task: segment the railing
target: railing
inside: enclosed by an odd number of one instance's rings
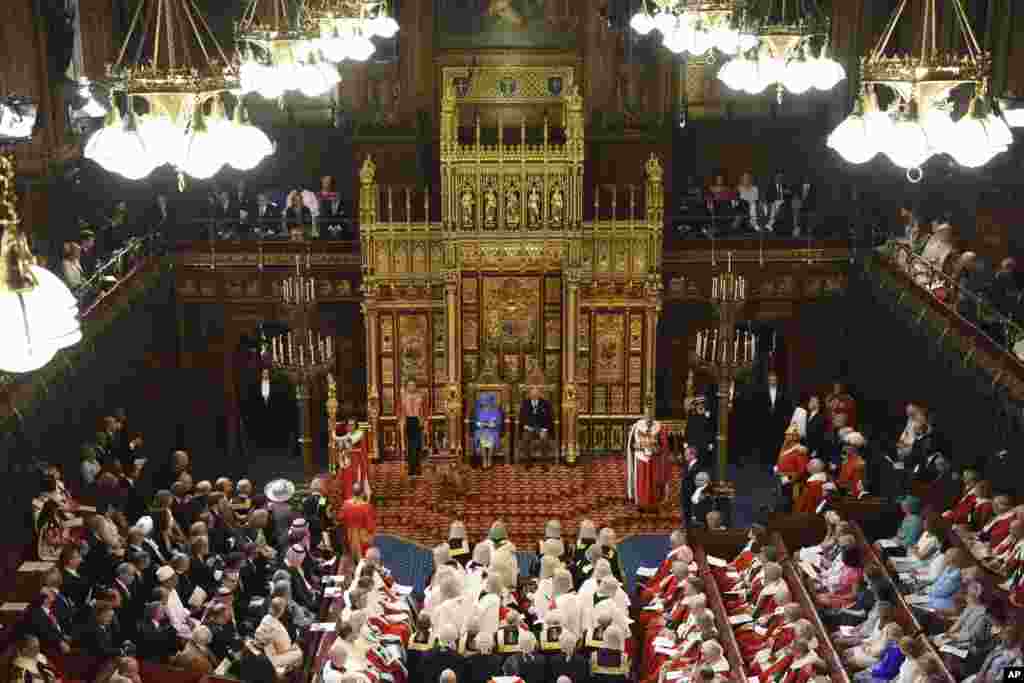
[[[122,247],[116,250],[97,267],[92,275],[72,291],[80,303],[81,317],[85,318],[119,283],[129,278],[141,267],[148,257],[161,255],[165,250],[165,245],[159,235],[153,234],[142,237],[133,237]]]
[[[889,261],[906,272],[916,285],[932,296],[934,300],[977,330],[983,336],[1024,365],[1024,329],[1019,322],[998,309],[982,295],[960,285],[958,278],[944,271],[938,266],[914,253],[910,246],[901,242],[890,242],[885,249],[879,250]]]

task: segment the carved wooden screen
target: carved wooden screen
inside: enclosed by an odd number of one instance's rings
[[[561,278],[556,276],[483,274],[464,276],[462,284],[462,344],[463,381],[466,386],[477,384],[504,384],[510,386],[511,410],[516,411],[521,397],[518,386],[543,378],[543,384],[555,386],[551,399],[556,416],[560,414],[561,352],[562,345]],[[465,390],[464,395],[468,397],[472,393]]]
[[[396,416],[402,388],[409,380],[414,380],[420,389],[428,394],[428,410],[432,415],[441,411],[442,395],[447,378],[446,326],[443,311],[389,312],[379,314],[379,373],[381,390],[382,446],[385,453],[394,453],[397,445]]]
[[[645,340],[644,312],[640,310],[614,309],[584,309],[580,312],[576,378],[580,416],[579,439],[581,451],[596,453],[621,450],[624,446],[628,425],[642,414],[644,397],[647,391],[644,380],[646,362],[644,358]]]

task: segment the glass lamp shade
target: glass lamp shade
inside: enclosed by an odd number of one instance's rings
[[[808,91],[812,87],[814,79],[813,68],[807,60],[801,57],[793,59],[786,63],[782,71],[782,76],[779,81],[790,93],[797,94],[802,94]]]
[[[811,75],[812,73],[812,86],[818,90],[825,91],[833,89],[837,84],[846,78],[845,70],[841,64],[823,54],[817,58],[809,60]]]
[[[786,64],[783,59],[771,56],[765,51],[758,55],[757,66],[757,74],[756,78],[751,80],[750,84],[752,89],[748,90],[751,94],[756,94],[761,92],[773,84],[782,82],[786,74]]]
[[[827,146],[835,151],[846,161],[853,164],[864,164],[877,154],[877,140],[871,136],[871,124],[862,113],[856,111],[848,116],[829,136],[827,140]]]
[[[645,11],[641,11],[634,14],[630,21],[630,27],[640,35],[648,35],[655,27],[654,19]]]
[[[933,153],[924,129],[916,117],[907,117],[896,121],[889,130],[889,135],[881,140],[882,144],[881,151],[886,154],[895,165],[907,169],[917,168],[927,160]]]
[[[957,133],[955,125],[949,113],[939,109],[934,109],[921,116],[921,125],[924,130],[933,153],[949,152],[954,143],[954,137]]]
[[[27,372],[38,369],[50,361],[59,350],[73,345],[82,339],[77,301],[64,283],[46,269],[34,265],[29,267],[38,284],[30,289],[20,292],[0,291],[0,323],[5,331],[4,341],[0,346],[0,370],[11,372]]]
[[[378,36],[384,39],[389,39],[395,36],[400,28],[397,21],[387,14],[382,14],[371,20],[371,29],[374,35]]]
[[[348,55],[347,45],[345,41],[339,37],[332,37],[319,40],[317,44],[321,54],[325,60],[334,63],[339,63],[345,60]]]
[[[328,68],[322,64],[302,64],[296,66],[293,76],[293,85],[299,92],[308,97],[316,97],[329,91],[339,81],[337,70]]]
[[[193,131],[186,144],[186,151],[180,169],[192,177],[198,179],[207,179],[216,174],[226,163],[229,156],[234,154],[235,137],[232,133],[233,123],[226,121],[221,117],[212,116],[208,125],[204,119],[201,110],[197,109],[193,123]]]
[[[283,69],[279,67],[269,66],[253,62],[244,62],[240,68],[240,76],[242,93],[254,92],[266,99],[276,99],[282,96],[289,86],[295,87],[295,82],[291,77],[291,69]]]
[[[985,120],[989,133],[989,138],[994,147],[1008,147],[1013,144],[1013,134],[1004,118],[991,110]]]
[[[733,90],[747,92],[759,92],[759,90],[754,90],[757,86],[758,76],[756,63],[742,54],[729,61],[719,70],[718,77],[726,86]]]
[[[139,132],[119,121],[111,125],[105,126],[92,135],[83,154],[108,170],[131,180],[138,180],[147,176],[158,166],[164,163],[158,156],[149,152]]]
[[[264,132],[257,127],[244,122],[243,124],[232,124],[234,142],[231,149],[232,157],[228,163],[237,170],[247,171],[253,169],[266,157],[273,153],[273,144]]]
[[[359,36],[353,36],[349,42],[347,50],[347,57],[353,61],[362,62],[368,60],[374,53],[376,48],[372,42],[366,37],[361,35]]]
[[[966,115],[954,124],[954,134],[946,150],[961,167],[976,168],[985,165],[997,154],[1005,150],[1005,145],[1001,148],[993,144],[985,118],[972,111]]]
[[[166,163],[176,167],[181,164],[184,151],[184,137],[182,128],[171,121],[168,116],[159,114],[148,114],[140,118],[138,126],[139,135],[147,151],[157,161],[157,165]]]
[[[1008,125],[1013,128],[1018,127],[1024,127],[1024,109],[1010,109],[1004,108],[1002,111],[1004,119]]]
[[[680,26],[663,35],[663,46],[676,54],[680,54],[686,51],[687,47],[687,38],[685,30]]]
[[[653,28],[659,31],[665,38],[677,28],[679,21],[675,15],[670,12],[664,11],[660,11],[652,18]]]
[[[713,47],[726,54],[734,54],[740,49],[741,41],[740,33],[736,30],[727,26],[715,28],[708,33],[710,41]]]

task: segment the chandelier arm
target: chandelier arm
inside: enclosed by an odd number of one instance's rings
[[[929,63],[934,51],[934,37],[930,29],[931,29],[934,19],[934,0],[924,0],[922,23],[920,63]]]
[[[192,28],[198,44],[202,52],[207,63],[212,62],[211,57],[207,49],[192,12],[189,11],[189,5],[198,12],[198,8],[196,8],[194,2],[190,2],[185,8],[185,14]],[[225,64],[227,63],[225,59]]]
[[[135,28],[138,24],[145,2],[139,2],[134,13],[125,38],[120,49],[117,59],[115,63],[115,68],[121,67],[121,65],[129,43]]]
[[[195,0],[189,0],[189,4],[191,5],[199,19],[200,22],[209,35],[213,44],[221,58],[225,66],[230,65],[230,61],[224,52],[222,47],[210,27],[205,17],[196,5]]]
[[[173,70],[178,67],[177,43],[177,33],[179,33],[181,28],[177,23],[177,14],[171,4],[173,0],[160,0],[165,9],[166,21],[168,67]],[[184,62],[188,62],[188,56],[186,53]]]
[[[907,4],[907,0],[901,0],[900,3],[894,11],[886,28],[879,40],[872,51],[869,61],[874,61],[882,57],[895,28],[898,23]]]
[[[250,30],[254,24],[255,15],[257,6],[260,0],[251,0],[243,13],[238,25],[239,33],[244,33]]]
[[[164,0],[157,0],[155,12],[155,29],[153,53],[151,62],[154,69],[158,67],[160,50],[162,45],[164,20],[163,17],[165,11]],[[135,60],[138,62],[141,55],[141,51],[145,42],[140,40],[139,47],[140,53]]]
[[[954,7],[957,13],[960,25],[960,31],[969,52],[973,60],[977,62],[982,53],[979,43],[961,2],[961,0],[953,0]]]

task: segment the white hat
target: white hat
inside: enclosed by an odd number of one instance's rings
[[[265,487],[264,492],[267,498],[272,502],[280,503],[289,501],[294,496],[296,489],[295,484],[286,479],[281,478],[269,482]]]
[[[866,443],[865,437],[860,432],[851,432],[845,436],[844,440],[847,445],[857,448],[863,447]]]
[[[170,566],[164,565],[158,569],[156,573],[156,577],[159,582],[163,582],[168,580],[174,576],[175,572]]]

